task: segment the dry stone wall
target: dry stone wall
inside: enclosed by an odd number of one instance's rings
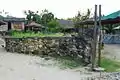
[[[44,37],[38,38],[34,37],[36,38],[5,38],[6,45],[5,48],[7,51],[11,52],[15,53],[13,52],[21,53],[30,54],[41,55],[56,56],[56,55],[63,56],[70,56],[76,58],[82,58],[83,61],[89,63],[90,63],[90,53],[91,49],[89,45],[89,43],[87,43],[87,41],[82,38],[76,37]]]

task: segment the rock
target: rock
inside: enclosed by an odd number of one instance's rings
[[[93,70],[98,72],[102,72],[106,70],[105,69],[101,67],[96,67],[98,68],[94,68]]]
[[[88,47],[88,45],[84,39],[77,37],[62,37],[58,38],[36,38],[38,39],[34,38],[23,38],[25,39],[17,38],[9,38],[5,39],[6,45],[6,50],[10,51],[11,52],[25,53],[30,54],[30,53],[38,55],[40,54],[43,55],[47,55],[51,56],[55,55],[59,56],[57,55],[62,56],[70,56],[77,59],[80,58],[86,63],[90,63],[90,60],[92,60],[88,57],[90,56],[90,52],[89,50],[91,49],[89,45]]]

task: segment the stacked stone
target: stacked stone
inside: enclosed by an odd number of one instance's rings
[[[87,43],[86,41],[81,38],[77,37],[63,37],[53,38],[49,37],[47,38],[9,38],[5,39],[6,45],[6,50],[10,52],[15,52],[29,54],[45,55],[49,55],[51,56],[55,55],[66,56],[70,56],[76,58],[82,58],[83,61],[89,63],[90,61],[90,57],[89,59],[90,53],[89,55],[90,51],[90,48]]]

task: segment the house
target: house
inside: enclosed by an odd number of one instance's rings
[[[6,31],[7,29],[6,22],[2,21],[0,21],[0,31],[3,32],[1,31]]]
[[[31,22],[25,26],[25,32],[26,30],[37,31],[41,31],[45,29],[45,27],[40,24],[36,23],[33,21]]]
[[[3,25],[7,24],[3,21],[0,21],[0,26]]]
[[[103,34],[104,37],[102,42],[105,43],[106,43],[109,44],[107,43],[114,44],[120,44],[120,33],[119,29],[115,28],[116,27],[118,26],[119,28],[120,20],[120,10],[117,11],[105,16],[102,16],[101,19],[102,29],[106,29],[105,30]],[[94,19],[90,19],[92,20],[88,20],[80,22],[79,23],[79,24],[84,25],[93,25],[94,27]],[[99,19],[97,19],[97,23],[99,24],[99,21],[98,23]],[[116,30],[111,30],[114,29]],[[106,30],[106,34],[105,32]]]
[[[5,25],[0,26],[3,27],[7,30],[5,31],[14,30],[24,30],[24,26],[25,18],[21,18],[11,17],[3,17],[5,18],[1,18],[0,20],[5,22],[7,24]]]
[[[61,28],[62,28],[64,32],[71,32],[76,31],[76,28],[74,26],[74,22],[73,21],[60,19],[61,20],[58,20],[59,23]]]

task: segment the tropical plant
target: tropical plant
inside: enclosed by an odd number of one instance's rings
[[[30,10],[26,11],[24,11],[25,15],[26,15],[27,23],[31,21],[35,21],[36,23],[40,23],[41,18],[39,14],[38,15],[38,11],[34,12]]]
[[[113,25],[112,25],[108,24],[110,25],[106,25],[104,26],[104,30],[105,30],[107,34],[115,34],[115,28],[114,30],[115,26]]]
[[[54,19],[54,14],[51,12],[49,12],[45,10],[41,16],[41,23],[46,26],[48,23]]]

